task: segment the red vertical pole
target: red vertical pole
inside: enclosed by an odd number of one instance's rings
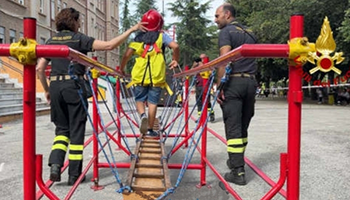
[[[288,103],[288,109],[289,113],[288,118],[288,168],[287,191],[287,200],[299,200],[299,192],[300,170],[300,151],[301,129],[301,105],[303,97],[302,88],[302,78],[299,74],[297,68],[294,66],[289,66],[289,80]],[[298,37],[303,37],[303,15],[297,14],[291,16],[290,31],[290,39]]]
[[[36,178],[35,180],[36,168],[35,158],[36,154],[36,142],[35,144],[36,136],[35,132],[36,130],[36,78],[36,72],[35,65],[31,65],[25,64],[23,74],[23,170],[24,192],[24,200],[35,200]],[[27,17],[23,21],[23,30],[24,38],[32,39],[36,39],[36,19]]]
[[[185,92],[185,98],[184,100],[185,104],[183,108],[185,109],[185,120],[189,120],[189,81],[188,76],[186,76],[185,85],[184,94]],[[186,123],[185,126],[185,137],[186,139],[189,133],[189,123]],[[187,64],[185,67],[185,71],[187,71],[189,70],[189,66]],[[188,140],[186,140],[185,145],[186,149],[188,146]]]
[[[200,119],[200,123],[203,127],[203,131],[201,141],[202,139],[202,146],[201,165],[202,166],[201,173],[201,185],[206,185],[206,165],[205,160],[207,152],[207,125],[204,123],[208,116],[208,103],[209,99],[208,98],[207,103],[204,104],[205,99],[207,95],[208,89],[209,87],[207,86],[208,78],[207,76],[205,77],[202,76],[203,80],[203,92],[202,99],[203,105],[202,112],[202,116]],[[203,58],[203,63],[205,64],[209,62],[209,58],[208,57],[204,57],[206,58]]]
[[[121,123],[120,118],[121,112],[121,108],[120,93],[121,89],[120,91],[120,83],[117,79],[116,81],[116,89],[115,87],[116,93],[116,104],[117,114],[119,114],[119,117],[118,115],[116,121],[118,128],[118,142],[119,140],[120,144],[122,144],[121,141],[121,129],[120,131]],[[120,68],[118,65],[116,68],[117,72],[118,70],[119,72]]]
[[[96,136],[94,136],[93,139],[93,155],[95,158],[95,159],[93,163],[93,180],[91,180],[95,183],[93,187],[97,186],[99,177],[99,171],[98,162],[99,164],[98,155],[98,140]],[[98,135],[99,131],[98,130],[99,119],[98,112],[96,104],[97,103],[94,97],[91,99],[93,100],[92,107],[93,125],[97,135]],[[94,76],[94,72],[92,72],[92,88],[95,94],[97,95],[97,77]],[[91,58],[97,61],[97,57],[95,56]]]

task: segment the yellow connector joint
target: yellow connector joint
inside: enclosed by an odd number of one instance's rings
[[[291,65],[304,65],[308,60],[312,52],[316,52],[315,45],[314,43],[309,43],[307,38],[305,37],[301,38],[295,38],[289,41],[288,40],[289,48],[289,60]]]
[[[36,52],[36,46],[37,44],[35,40],[34,39],[30,39],[22,38],[16,43],[12,43],[10,46],[10,55],[18,60],[21,64],[28,65],[35,65],[37,61]]]

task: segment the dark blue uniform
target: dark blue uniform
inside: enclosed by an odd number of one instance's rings
[[[80,175],[82,171],[83,148],[87,115],[80,98],[78,90],[83,87],[83,95],[86,106],[87,104],[86,91],[84,86],[84,81],[83,77],[85,73],[85,66],[78,64],[74,64],[70,69],[70,61],[64,58],[53,58],[51,59],[50,89],[49,89],[51,100],[51,121],[56,125],[55,134],[56,134],[49,159],[49,167],[52,164],[58,164],[62,167],[69,144],[69,175],[76,177]],[[84,54],[92,51],[92,45],[95,39],[80,33],[76,33],[69,31],[61,31],[48,40],[47,44],[66,45]],[[77,81],[70,78],[70,74],[73,74],[77,77]],[[71,73],[69,71],[71,68]]]

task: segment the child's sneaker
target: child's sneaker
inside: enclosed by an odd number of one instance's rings
[[[147,130],[148,123],[148,119],[145,115],[141,118],[140,127],[139,125],[140,133],[142,134],[146,134]]]
[[[153,137],[158,137],[159,135],[157,131],[152,130],[148,130],[147,135]]]

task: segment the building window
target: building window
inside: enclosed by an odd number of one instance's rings
[[[97,8],[102,11],[104,11],[104,1],[102,0],[97,0]]]
[[[44,37],[40,37],[40,44],[42,44],[42,45],[46,43],[46,39]]]
[[[22,5],[24,5],[24,0],[18,0],[18,3]]]
[[[55,1],[53,0],[51,0],[51,18],[54,19],[55,19]]]
[[[67,8],[67,3],[65,1],[63,4],[63,8]]]
[[[16,42],[16,31],[11,29],[9,32],[10,38],[10,43],[12,43]]]
[[[81,24],[80,27],[80,31],[81,33],[85,33],[85,15],[83,14],[81,14],[80,20]]]
[[[91,29],[90,27],[92,37],[95,37],[95,30],[97,26],[95,25],[94,18],[91,18]]]
[[[0,27],[0,44],[6,43],[5,42],[5,28],[4,27]]]
[[[60,0],[58,0],[57,3],[57,12],[60,12],[61,10],[62,1]]]
[[[20,38],[24,38],[23,32],[20,32],[19,35]]]
[[[44,0],[40,0],[39,4],[40,2],[40,7],[39,11],[40,13],[44,13]]]

